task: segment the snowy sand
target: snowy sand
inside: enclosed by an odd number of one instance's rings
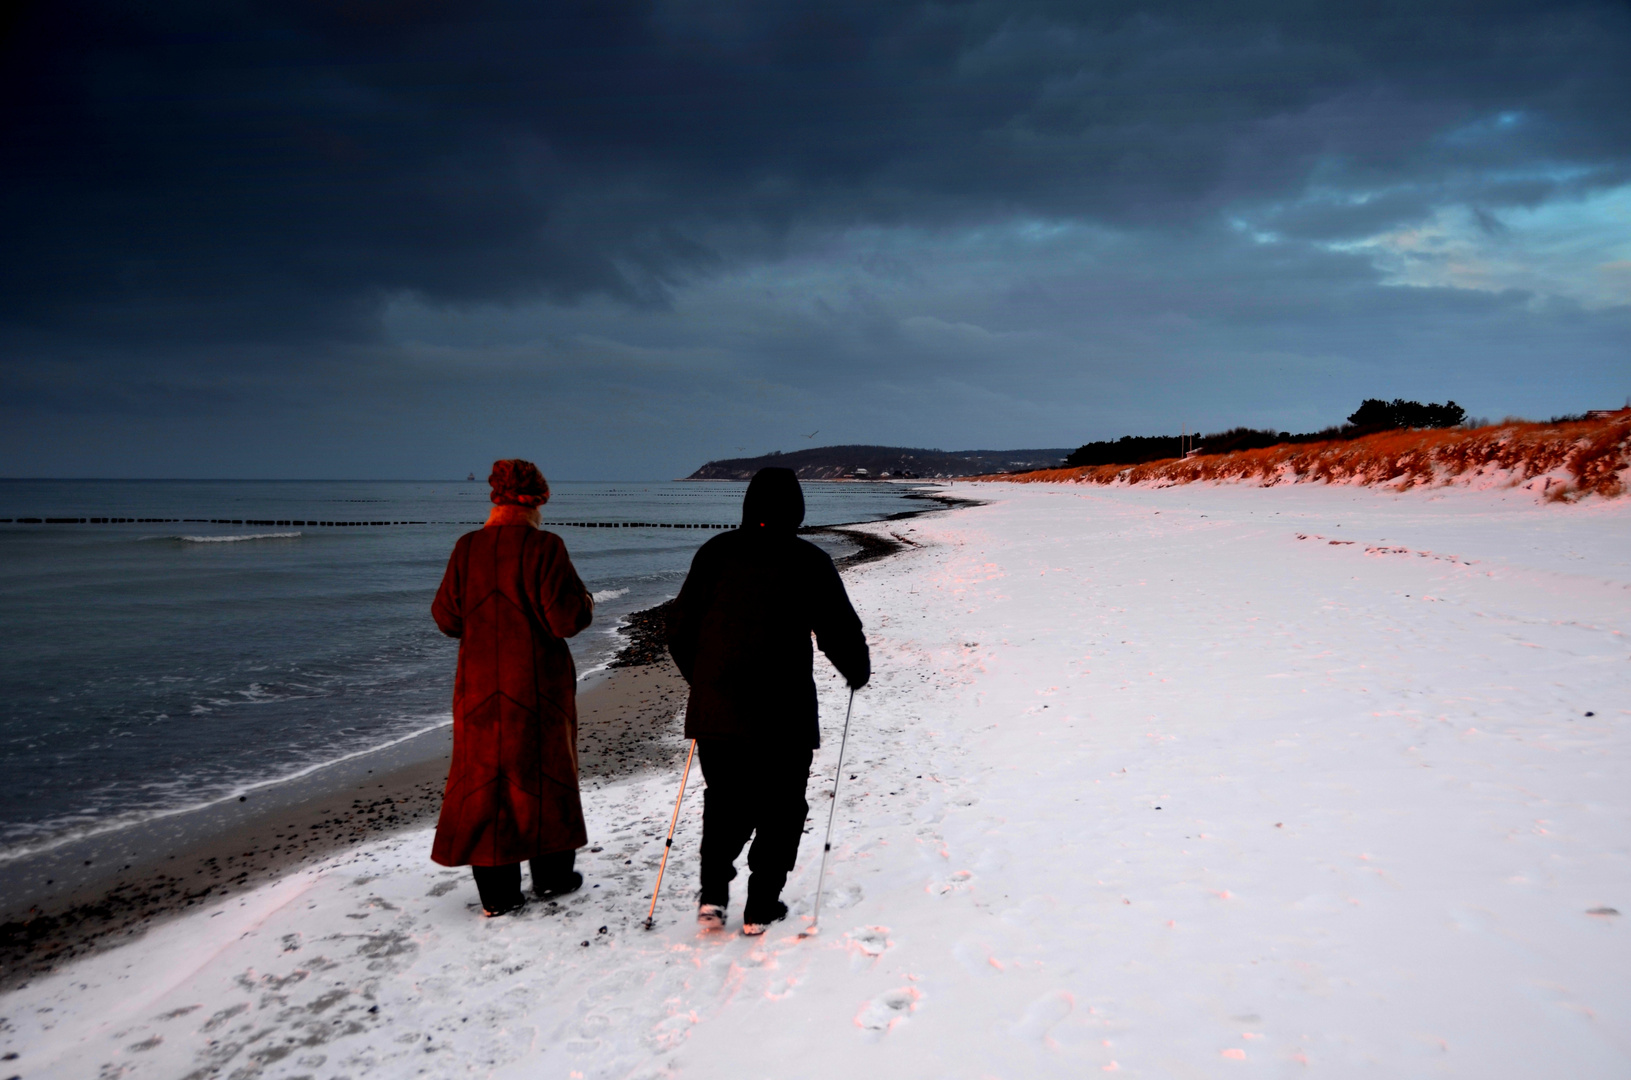
[[[1631,501],[1543,507],[1521,492],[1392,493],[1350,488],[1195,487],[1161,491],[989,486],[990,505],[874,528],[920,545],[847,576],[873,642],[876,679],[857,699],[820,935],[799,941],[814,886],[844,695],[829,667],[819,668],[828,743],[817,756],[811,827],[786,895],[795,914],[761,940],[739,937],[740,878],[728,933],[699,936],[690,925],[701,798],[694,773],[655,932],[639,930],[678,778],[630,778],[585,791],[593,844],[582,894],[505,919],[478,919],[468,875],[428,864],[427,830],[376,842],[213,907],[0,998],[0,1076],[49,1077],[867,1077],[1296,1076],[1613,1078],[1631,1075],[1631,739]]]

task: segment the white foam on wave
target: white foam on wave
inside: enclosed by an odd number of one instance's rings
[[[54,835],[42,841],[31,843],[25,840],[0,850],[0,865],[80,840],[113,832],[147,822],[202,810],[220,804],[227,804],[256,791],[291,782],[354,759],[377,753],[453,724],[449,714],[434,722],[376,744],[331,758],[314,761],[273,778],[238,785],[225,793],[174,807],[129,811],[110,817],[100,817],[80,828],[73,828],[70,823],[86,820],[87,815],[76,815],[71,818],[41,823],[40,828],[53,829]]]
[[[582,684],[603,673],[610,670],[610,657],[577,673],[577,683]]]
[[[302,536],[302,532],[283,532],[248,534],[214,535],[175,535],[161,538],[190,543],[215,543],[298,538]]]
[[[629,591],[628,587],[619,589],[614,589],[597,591],[592,593],[592,598],[597,604],[616,599],[626,595]]]

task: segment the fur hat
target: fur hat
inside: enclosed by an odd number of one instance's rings
[[[503,459],[494,462],[489,481],[492,489],[490,497],[492,502],[499,505],[510,504],[536,508],[548,501],[549,488],[545,478],[533,463],[520,459]]]

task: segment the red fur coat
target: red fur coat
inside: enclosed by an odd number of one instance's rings
[[[501,866],[583,846],[588,842],[578,790],[574,663],[564,640],[590,624],[593,601],[578,576],[559,537],[528,525],[524,507],[499,507],[486,527],[458,539],[431,611],[441,631],[460,640],[453,704],[454,738],[452,761],[431,855],[441,865]]]

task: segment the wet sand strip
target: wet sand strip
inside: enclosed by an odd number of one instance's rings
[[[166,918],[247,890],[371,839],[432,823],[439,809],[451,748],[451,727],[443,727],[385,749],[332,765],[301,778],[253,790],[241,801],[224,802],[75,841],[0,866],[0,990],[10,989],[75,957],[121,944]],[[678,672],[666,658],[662,662],[617,670],[578,696],[581,783],[590,788],[645,769],[678,768],[686,749],[678,719],[687,689]]]

